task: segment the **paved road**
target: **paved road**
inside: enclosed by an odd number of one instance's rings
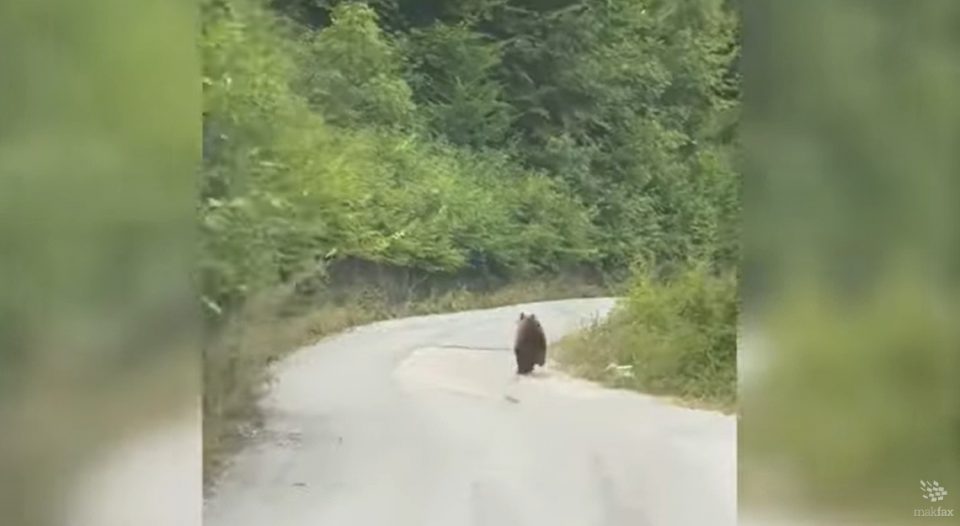
[[[564,376],[549,366],[534,377],[516,378],[510,346],[515,319],[521,311],[536,312],[552,341],[594,316],[603,316],[613,305],[610,299],[583,299],[514,306],[505,308],[389,321],[363,327],[295,353],[278,367],[277,381],[265,403],[267,420],[264,434],[240,454],[204,507],[205,526],[631,526],[732,525],[736,523],[736,423],[733,417],[675,407],[636,393],[610,390]]]

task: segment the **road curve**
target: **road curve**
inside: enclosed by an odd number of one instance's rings
[[[516,378],[510,347],[515,319],[521,311],[537,313],[551,341],[612,308],[612,299],[580,299],[520,305],[503,308],[387,321],[365,326],[305,348],[278,364],[276,382],[265,401],[266,429],[235,460],[203,507],[205,526],[633,526],[732,525],[736,523],[736,422],[732,416],[680,408],[637,393],[605,389],[561,374],[549,366],[532,377]]]

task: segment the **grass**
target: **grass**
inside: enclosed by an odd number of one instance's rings
[[[629,389],[670,398],[683,405],[733,412],[736,404],[736,329],[737,307],[736,282],[734,275],[717,276],[697,266],[664,280],[654,280],[642,274],[631,282],[628,296],[620,302],[608,318],[558,342],[556,355],[561,365],[572,373],[613,387]]]
[[[326,301],[307,308],[300,308],[296,314],[286,313],[287,291],[276,290],[251,300],[204,349],[204,410],[203,433],[204,485],[207,490],[227,464],[230,457],[263,422],[258,402],[270,383],[269,364],[297,349],[354,326],[397,317],[487,308],[526,302],[605,295],[605,288],[575,280],[558,279],[512,284],[492,290],[480,292],[459,288],[398,301],[387,296],[381,286],[357,289],[332,301]]]

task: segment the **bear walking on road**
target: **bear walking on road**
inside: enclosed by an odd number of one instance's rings
[[[546,354],[546,341],[543,329],[534,314],[521,313],[519,318],[514,349],[517,362],[517,373],[525,375],[531,373],[535,365],[544,366]]]

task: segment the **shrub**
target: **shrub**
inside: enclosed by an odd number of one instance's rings
[[[705,266],[697,265],[665,278],[657,279],[642,271],[637,272],[629,288],[629,294],[617,307],[608,320],[562,342],[561,359],[586,376],[620,386],[655,394],[674,395],[689,400],[730,407],[736,400],[736,348],[737,308],[736,279],[732,272],[719,275],[710,272]]]

